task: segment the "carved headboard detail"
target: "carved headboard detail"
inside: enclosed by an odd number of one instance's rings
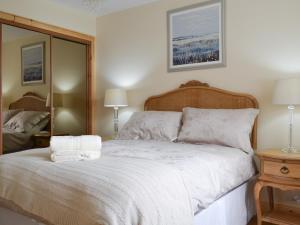
[[[179,88],[192,87],[200,86],[205,87],[210,87],[208,83],[204,83],[196,80],[191,80],[193,81],[188,81],[187,83],[183,84],[181,84]]]
[[[17,101],[13,102],[9,105],[9,109],[22,109],[25,111],[45,111],[50,112],[51,110],[51,108],[50,107],[46,107],[46,99],[42,97],[35,93],[31,92],[27,92],[19,99]]]
[[[250,95],[241,93],[237,93],[233,92],[212,87],[210,87],[207,83],[203,83],[199,81],[193,80],[183,84],[181,84],[179,88],[160,95],[153,96],[147,99],[144,106],[145,111],[182,111],[183,108],[188,107],[200,108],[215,109],[231,109],[254,108],[258,108],[259,106],[256,98]],[[251,137],[252,148],[256,149],[257,145],[257,121],[256,119],[253,129]]]

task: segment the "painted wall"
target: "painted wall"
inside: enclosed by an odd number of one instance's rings
[[[162,93],[177,87],[182,83],[192,79],[197,79],[208,83],[213,86],[233,91],[249,93],[255,96],[259,100],[261,111],[259,122],[259,132],[258,136],[259,148],[280,147],[286,146],[288,142],[288,129],[287,124],[288,118],[287,109],[283,106],[272,105],[272,91],[275,79],[282,78],[300,76],[300,55],[297,50],[300,46],[300,32],[298,28],[300,1],[296,0],[290,0],[288,4],[281,0],[250,1],[226,0],[226,44],[227,66],[223,68],[169,73],[167,71],[167,29],[166,14],[168,10],[199,2],[199,0],[163,0],[155,3],[98,18],[97,23],[97,115],[102,115],[97,118],[97,133],[104,135],[112,134],[112,110],[103,108],[104,89],[112,87],[122,87],[129,91],[129,107],[121,111],[121,124],[128,119],[132,111],[141,110],[144,102],[149,96]],[[295,123],[295,143],[300,147],[300,112],[298,108],[296,114]]]
[[[255,96],[260,103],[261,113],[259,117],[258,145],[259,149],[288,146],[288,115],[286,107],[272,105],[272,94],[275,79],[300,76],[300,31],[298,23],[300,19],[299,9],[300,5],[300,0],[254,0],[250,1],[242,0],[226,0],[226,44],[227,66],[223,68],[171,73],[167,73],[167,21],[166,14],[169,10],[195,3],[202,2],[198,0],[162,0],[155,3],[104,16],[97,19],[97,107],[97,132],[103,136],[111,135],[113,131],[113,110],[103,107],[105,88],[120,87],[128,90],[129,100],[129,107],[122,109],[120,113],[121,127],[133,111],[142,110],[144,101],[150,96],[174,89],[184,82],[194,79],[206,82],[213,86],[233,91],[249,93]],[[300,107],[296,110],[295,121],[295,144],[300,147]],[[292,201],[292,194],[288,199]]]
[[[78,11],[69,7],[47,0],[0,0],[0,11],[11,13],[16,15],[25,17],[39,21],[66,28],[83,33],[91,35],[95,35],[96,31],[96,22],[95,17]]]
[[[54,121],[54,125],[53,129],[55,134],[61,134],[80,135],[86,133],[86,46],[81,44],[54,38],[52,44],[52,75],[53,89]]]
[[[3,101],[3,109],[6,110],[8,109],[10,103],[11,103],[22,97],[22,95],[28,92],[34,92],[38,94],[42,97],[46,98],[48,93],[50,92],[50,37],[47,35],[40,34],[31,37],[21,38],[16,40],[3,43],[3,55],[2,59],[3,73],[2,81]],[[22,86],[21,81],[21,47],[40,42],[45,42],[45,83],[43,84],[32,85]]]

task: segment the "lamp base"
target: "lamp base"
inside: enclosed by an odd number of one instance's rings
[[[119,123],[118,116],[118,107],[114,107],[114,120],[113,118],[114,124],[114,139],[115,139],[118,133],[118,121]]]
[[[289,148],[284,148],[280,150],[286,153],[289,153],[294,154],[292,153],[296,154],[294,153],[300,153],[299,149],[298,149],[294,147],[287,147]]]

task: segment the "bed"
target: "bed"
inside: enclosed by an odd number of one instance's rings
[[[0,197],[1,201],[0,216],[0,224],[6,224],[14,220],[14,224],[36,224],[40,223],[49,224],[133,224],[212,225],[246,225],[254,213],[254,208],[252,192],[252,185],[255,172],[252,155],[246,154],[238,149],[216,145],[200,145],[181,143],[172,143],[155,141],[127,140],[116,140],[103,143],[102,156],[99,160],[88,162],[55,164],[50,162],[47,149],[39,149],[2,156],[0,160]],[[151,97],[145,103],[145,111],[180,111],[187,106],[198,108],[216,108],[229,109],[258,108],[258,104],[253,96],[229,92],[214,88],[197,81],[191,81],[175,90],[162,95]],[[257,121],[250,136],[252,147],[256,149],[256,133]]]
[[[3,136],[3,151],[5,154],[19,151],[29,149],[33,147],[32,135],[36,134],[43,130],[46,131],[50,131],[50,116],[48,116],[48,122],[42,130],[36,128],[31,130],[23,132],[18,132],[12,129],[7,128],[2,126]],[[46,99],[42,98],[38,94],[31,92],[27,92],[21,98],[14,102],[9,105],[9,110],[35,111],[40,112],[46,112],[50,113],[50,107],[46,107]]]

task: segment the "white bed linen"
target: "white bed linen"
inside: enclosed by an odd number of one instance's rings
[[[89,209],[85,213],[94,218],[104,218],[110,220],[110,224],[120,224],[119,218],[124,216],[131,222],[127,224],[136,224],[132,221],[141,220],[139,212],[151,214],[151,218],[157,218],[153,215],[176,216],[175,222],[179,220],[178,224],[192,224],[189,220],[189,205],[186,200],[188,194],[196,212],[200,208],[205,208],[215,200],[233,188],[251,177],[254,173],[252,157],[237,149],[212,145],[196,145],[150,141],[111,141],[103,144],[103,158],[92,162],[55,164],[49,162],[47,150],[34,150],[2,157],[0,161],[0,197],[12,201],[17,205],[22,207],[25,211],[51,221],[55,220],[56,224],[72,224],[72,220],[80,222],[85,215],[79,210],[73,208],[79,205]],[[124,205],[124,201],[132,206],[127,214],[117,215],[107,209],[112,205],[114,210],[121,210]],[[155,198],[156,208],[147,209],[147,202],[149,198]],[[96,180],[105,176],[108,170],[110,175],[97,184]],[[173,195],[177,191],[177,201],[166,195]],[[133,182],[128,182],[128,177],[141,179]],[[161,224],[177,224],[167,219]],[[140,191],[148,191],[143,200]],[[96,224],[101,224],[101,220],[96,220]],[[180,184],[178,175],[183,178]],[[174,207],[167,207],[164,202],[169,205]],[[92,198],[95,194],[98,199]],[[94,190],[91,186],[98,187]],[[142,219],[141,224],[146,224]],[[109,200],[104,196],[110,196]],[[103,182],[108,186],[103,186]],[[137,196],[127,196],[133,194]],[[68,220],[64,219],[68,215]]]
[[[16,132],[16,131],[5,128],[2,128],[3,136],[3,149],[4,153],[10,153],[26,149],[32,148],[33,144],[31,138],[33,134],[34,133],[28,132]]]
[[[251,180],[245,183],[231,191],[213,203],[207,208],[202,210],[196,214],[193,221],[193,225],[247,225],[248,223],[255,214],[255,206],[253,189],[254,187],[255,179],[251,179]],[[0,207],[0,225],[44,225],[35,221],[35,220],[12,211],[4,208]]]
[[[247,225],[256,213],[255,207],[254,194],[254,189],[255,179],[250,179],[249,181],[241,185],[228,193],[216,201],[207,208],[202,210],[196,214],[194,218],[193,225]]]
[[[251,178],[255,173],[255,169],[253,161],[253,156],[238,149],[216,145],[200,145],[151,141],[116,141],[105,142],[103,150],[103,154],[118,157],[127,157],[147,159],[158,161],[170,165],[174,166],[180,170],[185,180],[188,184],[191,194],[194,213],[208,206],[217,199],[239,185]]]

